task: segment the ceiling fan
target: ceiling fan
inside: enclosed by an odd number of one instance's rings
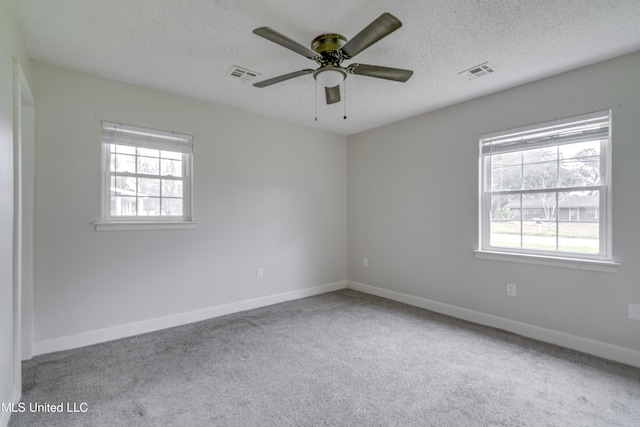
[[[262,88],[311,73],[319,84],[324,86],[327,105],[340,102],[340,85],[349,74],[367,76],[401,82],[406,82],[412,75],[414,71],[409,70],[357,63],[346,66],[341,65],[343,61],[350,59],[402,26],[401,22],[395,17],[388,13],[383,13],[355,36],[350,40],[339,34],[322,34],[313,39],[310,49],[282,34],[268,27],[261,27],[252,31],[255,34],[291,50],[316,62],[320,67],[316,69],[303,69],[254,83],[254,87]]]

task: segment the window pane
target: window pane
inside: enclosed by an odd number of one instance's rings
[[[561,161],[560,166],[560,187],[579,186],[587,186],[600,185],[600,141],[589,141],[581,143],[565,145],[559,147]]]
[[[491,161],[485,163],[486,167],[491,167],[491,190],[496,191],[518,189],[522,188],[522,168],[521,164],[522,160],[522,154],[518,152],[516,153],[508,153],[495,155],[486,159]]]
[[[110,216],[136,216],[136,179],[131,177],[112,176],[110,180],[111,181],[110,190]]]
[[[557,205],[556,203],[557,193],[553,192],[549,193],[538,193],[526,194],[522,196],[523,212],[522,218],[523,220],[522,230],[523,234],[523,248],[541,250],[556,250],[556,225]]]
[[[521,225],[520,221],[500,221],[492,221],[490,225],[490,246],[497,247],[506,247],[519,248],[521,244]]]
[[[556,161],[546,162],[527,164],[523,164],[524,182],[524,189],[543,189],[556,187],[558,183],[558,166]]]
[[[183,216],[183,199],[176,199],[170,198],[172,199],[163,198],[161,203],[162,205],[162,216]]]
[[[151,196],[160,197],[160,179],[144,178],[138,178],[138,194],[141,196]]]
[[[183,182],[176,180],[170,180],[164,179],[166,180],[162,180],[162,197],[183,197]]]
[[[559,250],[568,252],[587,253],[591,253],[595,254],[599,253],[599,222],[588,222],[572,221],[570,222],[559,222],[558,226],[559,240]]]
[[[117,196],[111,195],[110,208],[111,216],[136,216],[136,198],[128,196]]]
[[[135,161],[136,157],[131,155],[119,154],[114,154],[115,162],[115,171],[122,173],[135,173],[136,163]]]
[[[515,166],[495,166],[492,168],[491,185],[491,189],[494,191],[522,189],[522,165],[517,165]]]
[[[520,215],[520,196],[501,195],[499,196],[494,195],[491,199],[491,207],[492,205],[490,228],[490,245],[496,247],[520,247],[521,237],[520,223],[519,219]]]
[[[143,197],[138,198],[138,216],[160,216],[160,198]]]
[[[596,158],[586,159],[582,161],[575,161],[563,162],[561,165],[561,187],[580,186],[596,186],[601,184],[600,179],[600,160]]]
[[[161,165],[161,175],[166,176],[183,177],[182,160],[161,159],[160,163]]]
[[[158,175],[159,171],[159,158],[142,157],[138,157],[138,173],[141,174]]]
[[[559,202],[559,218],[561,222],[559,224],[559,250],[570,252],[587,253],[599,253],[599,222],[597,218],[597,213],[599,210],[599,191],[576,191],[572,192],[562,192],[558,194]]]
[[[523,239],[522,247],[528,249],[556,251],[557,227],[555,221],[532,220],[530,221],[523,221],[522,230],[523,228]]]
[[[111,195],[125,195],[136,196],[136,177],[111,176]]]

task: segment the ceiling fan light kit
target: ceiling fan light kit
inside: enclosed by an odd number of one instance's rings
[[[326,67],[320,68],[313,73],[314,77],[318,83],[324,87],[329,88],[335,87],[342,83],[347,76],[347,72],[343,68],[339,67],[328,66]]]
[[[326,100],[327,104],[332,104],[340,101],[340,93],[339,86],[346,78],[348,74],[360,75],[400,82],[406,82],[412,75],[414,71],[394,68],[363,64],[351,64],[345,67],[341,65],[343,61],[350,59],[402,26],[401,22],[395,17],[388,13],[383,13],[355,36],[350,40],[340,34],[332,33],[320,35],[313,39],[310,49],[280,33],[268,27],[262,27],[255,29],[253,33],[282,46],[316,62],[320,67],[314,70],[308,69],[297,71],[254,83],[255,87],[261,88],[307,74],[312,74],[316,81],[325,88]]]

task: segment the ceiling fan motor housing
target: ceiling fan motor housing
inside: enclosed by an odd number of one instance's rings
[[[339,34],[330,33],[321,35],[313,39],[311,46],[313,50],[321,54],[326,51],[336,51],[342,47],[347,41],[346,37]]]
[[[347,38],[339,34],[330,33],[318,36],[312,40],[311,48],[316,52],[320,54],[320,57],[315,60],[320,66],[339,66],[344,58],[340,50],[342,46],[346,44]]]

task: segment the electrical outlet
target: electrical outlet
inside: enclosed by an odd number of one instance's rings
[[[261,267],[256,269],[256,275],[258,279],[262,279],[264,276],[264,269]]]
[[[628,318],[634,320],[640,320],[640,304],[630,304],[632,303],[628,304]]]
[[[507,283],[506,286],[506,290],[507,296],[514,297],[517,295],[516,284],[511,283]]]
[[[363,268],[367,268],[369,267],[369,263],[367,258],[364,258],[363,261]]]

